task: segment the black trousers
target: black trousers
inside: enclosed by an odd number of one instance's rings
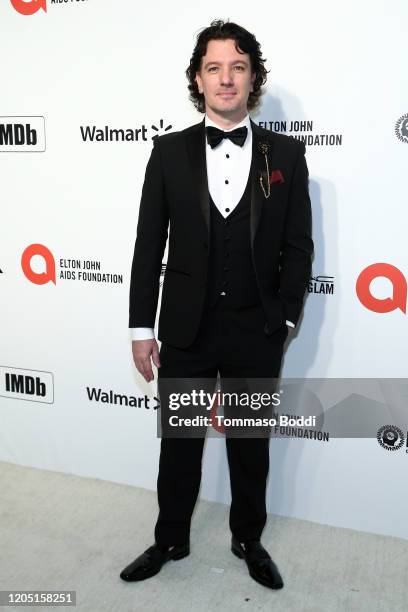
[[[270,336],[264,330],[266,320],[261,304],[241,309],[230,309],[222,296],[213,308],[205,308],[197,337],[192,345],[186,349],[180,349],[162,343],[160,353],[161,366],[158,371],[158,386],[162,402],[161,384],[165,386],[170,378],[202,378],[213,382],[212,387],[213,392],[219,372],[220,379],[236,379],[242,377],[277,379],[280,373],[284,343],[288,332],[285,324]],[[155,528],[155,541],[162,545],[176,545],[189,541],[191,518],[200,488],[202,460],[205,432],[201,437],[162,437],[157,485],[159,514]],[[232,499],[229,520],[231,532],[241,541],[260,538],[266,522],[266,485],[269,468],[269,437],[226,437],[226,443]]]

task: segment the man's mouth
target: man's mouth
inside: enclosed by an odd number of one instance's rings
[[[235,92],[220,92],[218,95],[222,97],[233,97],[235,94]]]

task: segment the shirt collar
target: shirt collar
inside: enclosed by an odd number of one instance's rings
[[[222,128],[218,125],[205,114],[205,126],[212,126],[225,131],[230,131],[237,128],[244,126],[246,126],[248,130],[248,134],[251,130],[250,117],[248,113],[247,114],[242,121],[235,125],[231,128],[227,129]]]

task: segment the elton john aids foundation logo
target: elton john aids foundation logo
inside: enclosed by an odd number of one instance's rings
[[[49,282],[57,283],[56,282],[55,261],[52,253],[47,247],[41,244],[31,244],[23,252],[21,260],[22,269],[28,280],[37,285],[43,285]],[[39,272],[32,269],[32,258],[39,255],[43,260],[45,264],[45,271]]]
[[[23,252],[21,258],[21,265],[23,273],[29,281],[37,285],[44,285],[48,283],[56,284],[58,277],[58,281],[78,281],[83,284],[91,283],[116,284],[123,284],[123,274],[119,273],[105,271],[101,261],[94,259],[72,257],[68,258],[64,257],[59,257],[55,258],[53,253],[43,244],[36,243],[28,246]]]
[[[47,0],[10,0],[11,5],[20,15],[29,16],[36,14],[41,10],[47,13]],[[54,8],[73,6],[77,7],[86,5],[86,0],[49,0],[48,5]]]
[[[369,266],[362,271],[359,276],[356,283],[356,293],[361,303],[368,309],[377,313],[388,313],[397,309],[401,310],[405,315],[407,300],[407,282],[402,272],[396,267],[387,263],[376,263]],[[383,277],[390,281],[392,286],[392,293],[391,297],[380,298],[373,295],[371,288],[372,280]]]
[[[21,14],[26,16],[36,14],[41,8],[45,12],[47,11],[46,0],[10,0],[11,3],[15,10]]]

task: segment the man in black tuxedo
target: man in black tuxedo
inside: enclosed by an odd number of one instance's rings
[[[311,234],[311,212],[304,142],[262,129],[249,118],[248,111],[258,106],[266,73],[259,43],[248,31],[234,23],[217,21],[200,33],[187,72],[191,99],[199,112],[206,113],[202,122],[180,131],[157,137],[148,163],[142,193],[131,277],[129,324],[133,331],[133,354],[136,367],[148,382],[153,379],[151,359],[158,369],[158,384],[173,379],[232,379],[258,378],[275,379],[279,376],[284,344],[289,330],[298,323],[311,268],[313,245]],[[157,574],[168,559],[180,559],[189,554],[190,523],[200,484],[205,433],[198,437],[162,436],[158,482],[159,514],[155,529],[155,543],[122,571],[121,578],[128,581],[141,580]],[[231,488],[230,526],[232,533],[232,552],[246,561],[251,576],[263,585],[277,589],[284,585],[277,567],[259,540],[267,518],[265,494],[269,463],[269,436],[226,436]],[[158,336],[162,343],[160,353],[153,332],[159,293],[159,279],[170,222],[168,258],[162,294]]]

